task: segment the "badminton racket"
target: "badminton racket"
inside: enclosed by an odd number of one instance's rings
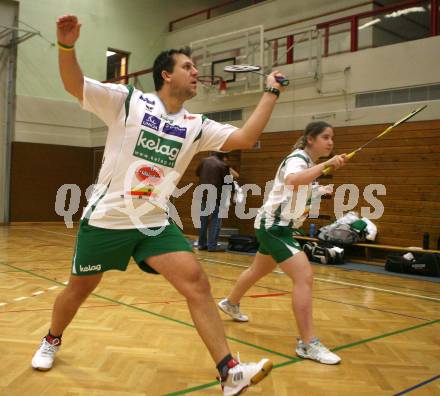
[[[241,64],[237,65],[238,64],[234,65],[230,65],[223,68],[225,72],[236,73],[247,73],[249,72],[257,74],[264,76],[268,76],[268,74],[262,72],[260,66],[252,65]],[[280,84],[285,87],[289,85],[289,80],[284,78],[284,77],[279,76],[275,76],[275,80]]]
[[[346,159],[350,159],[357,153],[372,142],[382,137],[396,127],[401,124],[413,117],[427,107],[427,104],[414,110],[403,117],[387,128],[377,136],[371,139],[357,149],[346,155]],[[334,168],[330,166],[323,169],[323,175],[329,174]]]

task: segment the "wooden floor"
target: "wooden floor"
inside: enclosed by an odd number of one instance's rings
[[[32,371],[30,364],[31,358],[48,328],[53,300],[68,279],[76,231],[57,224],[23,224],[0,228],[0,395],[10,396],[39,395],[51,396],[70,395],[104,396],[165,395],[221,395],[215,380],[216,371],[192,324],[184,299],[160,277],[141,273],[132,262],[126,273],[108,272],[95,293],[85,303],[64,335],[63,344],[53,369],[48,372]],[[278,273],[271,274],[250,290],[242,302],[242,310],[250,316],[250,323],[235,323],[222,315],[232,351],[239,351],[242,361],[250,361],[269,356],[276,364],[271,376],[246,394],[252,395],[395,395],[401,392],[416,395],[440,395],[440,285],[434,283],[361,272],[315,266],[314,299],[314,319],[321,340],[341,355],[342,363],[337,366],[327,366],[296,358],[294,352],[296,329],[290,310],[290,282],[285,275]],[[226,294],[239,274],[251,262],[251,257],[221,253],[197,254],[210,278],[214,296],[217,300]]]

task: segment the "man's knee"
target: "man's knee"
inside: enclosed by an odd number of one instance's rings
[[[209,281],[207,276],[204,271],[200,268],[192,273],[185,281],[185,286],[182,290],[184,296],[188,299],[192,299],[205,298],[211,295],[211,291]]]

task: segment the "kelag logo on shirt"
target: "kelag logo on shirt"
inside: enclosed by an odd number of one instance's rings
[[[154,134],[144,130],[141,130],[133,153],[134,156],[168,167],[172,168],[175,166],[175,162],[180,151],[182,143],[167,139],[162,138]]]
[[[148,127],[157,131],[159,130],[160,123],[160,119],[146,112],[142,121],[142,125]]]

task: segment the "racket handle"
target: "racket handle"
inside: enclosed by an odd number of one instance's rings
[[[325,168],[324,169],[322,172],[323,175],[327,175],[333,171],[333,167],[331,166],[329,166]],[[348,160],[352,158],[356,153],[356,151],[354,151],[350,153],[345,155],[346,159]]]
[[[285,87],[289,85],[290,81],[289,80],[279,76],[275,76],[275,80],[280,84]]]
[[[324,168],[322,172],[322,175],[327,175],[333,171],[333,167],[329,166],[329,167]]]

